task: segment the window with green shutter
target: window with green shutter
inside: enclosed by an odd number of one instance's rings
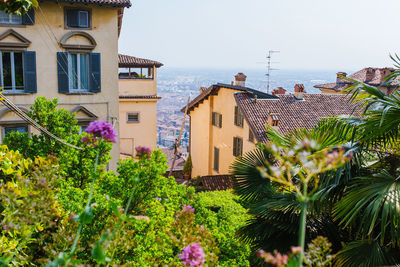
[[[243,149],[243,142],[242,138],[238,137],[233,137],[233,156],[237,157],[242,155]]]
[[[212,125],[213,125],[217,127],[222,128],[222,114],[216,112],[212,112]]]
[[[254,136],[253,132],[249,129],[249,141],[253,143],[254,143]]]
[[[234,123],[236,126],[243,127],[244,122],[244,118],[238,107],[239,106],[235,106],[234,113]]]
[[[214,165],[213,169],[218,172],[219,172],[219,155],[220,157],[219,149],[215,147],[214,148]]]

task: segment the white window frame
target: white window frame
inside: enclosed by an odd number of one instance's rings
[[[127,112],[126,115],[127,113],[126,122],[129,123],[140,123],[140,112],[135,112],[131,111],[133,112]],[[138,120],[136,121],[130,121],[129,119],[129,115],[131,114],[137,114],[138,118]]]
[[[23,21],[22,20],[22,16],[19,16],[15,14],[8,14],[4,11],[0,11],[1,12],[6,13],[4,14],[8,15],[8,22],[0,22],[0,24],[7,24],[18,25],[22,25]],[[19,18],[18,22],[14,22],[12,18],[13,16],[18,17],[19,17]]]
[[[85,10],[79,10],[78,13],[78,24],[79,28],[88,28],[90,27],[89,23],[90,25],[89,18],[90,14],[89,11]],[[82,13],[86,13],[87,15],[86,25],[84,27],[81,23],[81,19],[80,14]]]
[[[90,69],[88,69],[88,87],[87,89],[81,88],[82,83],[81,81],[80,62],[80,55],[84,54],[88,56],[88,68],[90,68],[89,63],[90,65],[89,58],[89,54],[87,53],[68,53],[68,81],[69,91],[74,92],[89,92],[90,82]],[[72,74],[72,64],[71,55],[76,55],[77,65],[77,84],[78,88],[73,88],[72,86],[72,82],[70,78],[70,77]]]
[[[3,89],[5,93],[23,93],[25,89],[25,67],[24,56],[23,52],[18,51],[0,51],[0,70],[1,86]],[[11,75],[12,89],[5,89],[4,82],[3,67],[3,63],[2,59],[3,55],[3,52],[9,52],[10,54],[11,71]],[[22,59],[23,77],[23,81],[24,85],[22,88],[18,89],[16,88],[15,81],[15,67],[14,54],[15,52],[17,53],[21,53],[22,55]]]

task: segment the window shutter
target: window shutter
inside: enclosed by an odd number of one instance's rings
[[[236,156],[237,141],[237,138],[235,137],[233,137],[233,155]]]
[[[69,88],[68,69],[68,53],[66,52],[57,52],[57,56],[58,76],[58,87],[59,93],[69,93]]]
[[[36,53],[33,51],[25,51],[24,54],[24,65],[25,85],[25,92],[30,93],[36,93],[37,91],[37,85],[36,64]]]
[[[243,142],[242,138],[238,138],[238,156],[241,156],[243,151]]]
[[[96,93],[101,92],[101,66],[100,53],[90,53],[89,56],[90,76],[90,92],[92,92]]]
[[[219,118],[219,128],[222,128],[222,114],[218,114]]]
[[[235,106],[234,115],[234,124],[237,125],[238,125],[238,108],[239,107]]]
[[[215,147],[214,148],[214,169],[215,171],[219,171],[219,149]]]
[[[78,27],[79,25],[79,17],[78,10],[67,10],[67,26],[70,27]]]
[[[214,112],[212,112],[212,125],[215,125],[216,127],[216,122],[215,117],[216,113]]]
[[[27,13],[24,16],[23,14],[22,20],[22,24],[25,25],[34,25],[35,23],[35,10],[36,9],[33,8],[29,9]]]

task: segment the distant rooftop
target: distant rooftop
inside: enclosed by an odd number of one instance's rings
[[[399,81],[394,82],[390,84],[386,84],[385,76],[386,77],[396,69],[392,68],[382,68],[368,67],[356,72],[348,77],[346,73],[342,72],[337,73],[337,78],[336,83],[329,83],[316,85],[313,87],[320,89],[330,90],[335,92],[339,92],[353,84],[350,82],[339,77],[344,76],[349,78],[355,80],[375,86],[394,87],[399,85]]]
[[[163,64],[157,61],[146,59],[131,56],[120,54],[118,54],[118,60],[120,69],[121,68],[132,68],[151,67],[155,67],[159,68],[159,67],[163,66]]]

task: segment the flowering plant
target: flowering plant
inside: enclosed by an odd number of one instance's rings
[[[116,143],[117,139],[117,134],[112,125],[112,124],[109,123],[105,121],[94,121],[89,124],[85,131],[90,135],[85,136],[81,141],[88,144],[88,145],[95,146],[100,139],[100,138],[108,142],[115,143]]]
[[[182,261],[182,262],[185,266],[198,267],[202,266],[205,261],[204,256],[205,258],[205,255],[203,249],[199,243],[194,243],[185,247],[179,257]]]

